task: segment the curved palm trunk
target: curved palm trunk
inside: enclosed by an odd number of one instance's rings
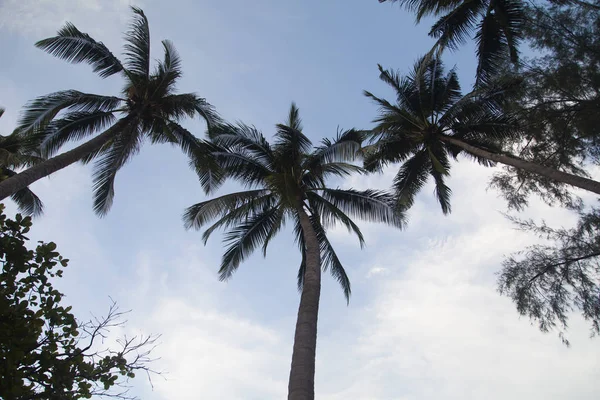
[[[478,156],[497,162],[544,176],[550,179],[577,187],[595,193],[600,194],[600,182],[579,176],[563,172],[553,168],[547,167],[515,157],[502,154],[495,153],[473,146],[458,139],[447,136],[442,136],[441,140],[452,144]]]
[[[290,376],[288,388],[288,400],[314,400],[314,386],[317,328],[318,313],[321,285],[320,249],[316,234],[305,211],[300,207],[298,211],[306,249],[306,268],[296,326]]]
[[[35,182],[80,160],[87,155],[99,149],[113,137],[117,134],[123,124],[117,123],[101,134],[73,149],[44,161],[29,168],[1,182],[0,183],[0,201]]]

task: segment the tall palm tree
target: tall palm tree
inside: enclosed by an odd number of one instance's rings
[[[17,130],[7,136],[0,135],[0,182],[16,175],[15,169],[32,165],[43,161],[37,152],[29,144],[27,140],[21,136]],[[11,198],[17,205],[20,212],[26,215],[38,216],[42,214],[43,210],[43,203],[27,186],[12,194]],[[4,109],[0,108],[0,118],[4,113]]]
[[[518,121],[508,113],[503,112],[503,107],[518,83],[513,80],[503,79],[462,96],[456,71],[452,70],[445,74],[442,62],[435,59],[420,59],[407,77],[402,77],[397,73],[379,67],[380,79],[392,87],[396,93],[395,105],[366,91],[365,95],[373,99],[380,108],[379,116],[373,121],[377,124],[369,135],[374,144],[366,147],[365,168],[370,171],[376,171],[391,163],[402,163],[393,183],[398,202],[404,207],[411,207],[416,194],[425,184],[430,175],[435,180],[435,192],[444,213],[450,212],[450,189],[445,182],[450,170],[450,157],[456,158],[460,154],[471,158],[486,166],[490,166],[497,162],[537,174],[596,193],[600,194],[600,182],[564,172],[542,165],[526,161],[508,153],[502,149],[503,140],[517,138],[521,133]]]
[[[121,97],[105,96],[70,90],[53,93],[33,100],[26,106],[19,128],[23,134],[36,136],[41,143],[41,149],[44,155],[53,156],[65,143],[82,139],[97,133],[95,137],[71,150],[48,159],[0,183],[0,200],[26,187],[37,180],[49,175],[78,161],[88,162],[95,159],[94,172],[94,210],[101,215],[105,214],[111,206],[114,194],[114,182],[117,171],[137,153],[146,138],[153,143],[170,143],[178,146],[189,155],[203,151],[203,143],[179,124],[181,118],[199,115],[205,119],[209,126],[218,120],[217,114],[205,100],[192,93],[176,94],[175,85],[182,74],[180,58],[170,41],[163,41],[164,57],[152,71],[150,64],[150,37],[148,21],[141,9],[133,7],[134,19],[125,37],[125,62],[121,61],[112,54],[105,45],[78,30],[73,24],[67,23],[55,36],[38,42],[36,46],[60,58],[73,63],[89,63],[102,79],[119,73],[126,80]]]
[[[455,50],[475,33],[476,49],[478,60],[476,75],[476,86],[488,83],[510,62],[517,64],[519,57],[518,46],[523,37],[522,28],[525,18],[523,7],[523,0],[379,0],[379,2],[397,2],[416,13],[416,19],[419,23],[422,18],[428,16],[439,17],[430,30],[429,35],[437,39],[432,52],[437,51],[437,55],[446,48]]]
[[[193,205],[185,211],[184,220],[188,228],[199,229],[214,219],[218,219],[204,231],[203,238],[205,242],[214,231],[220,228],[227,230],[224,241],[227,247],[223,256],[219,272],[221,280],[228,280],[244,260],[260,245],[265,255],[269,243],[288,221],[293,222],[295,238],[301,253],[301,262],[298,274],[298,284],[301,294],[296,326],[289,384],[288,399],[313,399],[318,312],[321,282],[321,269],[328,270],[340,284],[348,300],[351,292],[350,281],[326,234],[327,229],[339,223],[355,234],[362,247],[364,240],[362,233],[351,217],[403,227],[404,217],[392,207],[392,198],[385,193],[372,190],[363,191],[336,189],[327,186],[326,179],[332,177],[344,177],[352,173],[362,172],[362,168],[351,163],[359,154],[362,132],[352,130],[341,132],[335,140],[323,140],[321,145],[313,148],[311,141],[303,134],[297,107],[292,104],[286,124],[278,124],[273,146],[255,128],[242,125],[223,125],[212,130],[212,141],[217,148],[214,154],[225,178],[231,178],[243,184],[246,190],[228,194]],[[206,185],[205,190],[214,190],[216,185]]]

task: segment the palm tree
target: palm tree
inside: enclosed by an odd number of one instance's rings
[[[206,229],[203,236],[205,242],[214,231],[220,228],[227,230],[224,241],[227,247],[223,256],[219,272],[221,281],[229,279],[243,260],[261,245],[264,256],[269,243],[288,221],[293,221],[295,238],[301,253],[301,262],[298,274],[298,284],[301,294],[296,326],[289,384],[289,399],[313,399],[318,312],[321,282],[321,269],[328,270],[340,284],[348,300],[351,292],[350,281],[327,236],[327,229],[339,223],[355,234],[362,246],[364,242],[362,233],[351,217],[402,227],[404,222],[402,214],[393,210],[391,196],[375,190],[358,191],[329,188],[326,184],[327,177],[344,177],[352,173],[362,172],[362,168],[351,163],[359,154],[362,132],[354,130],[340,132],[335,140],[323,140],[322,144],[314,148],[311,142],[302,132],[302,127],[297,108],[292,104],[286,124],[278,124],[273,146],[255,128],[242,125],[222,125],[212,130],[211,140],[217,148],[214,154],[225,178],[231,178],[243,184],[246,190],[228,194],[193,205],[185,211],[184,220],[187,227],[199,229],[216,218],[215,222]],[[214,190],[217,185],[205,185],[208,191]]]
[[[513,79],[503,79],[462,96],[457,74],[454,69],[445,75],[442,62],[432,58],[419,60],[408,77],[402,77],[397,73],[379,67],[381,80],[392,87],[396,93],[396,105],[365,91],[365,95],[373,99],[380,108],[380,114],[374,121],[376,125],[369,135],[374,144],[366,147],[365,168],[370,171],[376,171],[391,163],[402,163],[393,183],[398,202],[404,207],[411,207],[416,194],[425,184],[430,175],[435,180],[435,193],[444,213],[450,212],[450,189],[445,182],[450,170],[450,157],[456,158],[460,154],[471,158],[486,166],[490,166],[497,162],[544,176],[548,178],[600,194],[600,182],[523,160],[502,150],[503,140],[517,138],[522,133],[517,120],[508,113],[503,112],[503,107],[519,83]]]
[[[16,175],[15,169],[21,168],[27,166],[43,161],[36,152],[28,143],[26,139],[19,135],[18,131],[16,130],[8,136],[0,135],[0,182],[11,177]],[[39,198],[27,187],[25,187],[12,194],[11,198],[17,205],[20,212],[26,215],[38,216],[43,213],[43,204]],[[0,108],[0,118],[4,113],[4,109]]]
[[[397,2],[416,13],[416,19],[419,23],[423,17],[431,16],[439,17],[428,34],[437,40],[430,55],[437,51],[438,57],[445,48],[453,50],[457,48],[472,36],[475,30],[476,49],[478,60],[478,65],[476,73],[476,87],[488,83],[510,62],[517,64],[519,57],[518,46],[523,37],[522,28],[525,18],[522,0],[379,0],[380,3],[388,1]]]
[[[25,135],[34,135],[40,141],[42,153],[50,158],[66,143],[82,139],[97,133],[95,137],[73,149],[48,159],[0,183],[0,200],[26,187],[36,181],[78,161],[88,162],[95,159],[94,172],[94,210],[102,216],[110,209],[114,194],[114,182],[117,171],[129,161],[140,149],[145,139],[150,139],[151,143],[170,143],[178,146],[189,155],[203,151],[203,143],[179,124],[181,118],[199,115],[205,119],[209,126],[218,120],[217,114],[205,100],[192,93],[176,94],[175,85],[182,73],[180,58],[170,41],[163,41],[164,57],[151,72],[150,63],[150,37],[148,21],[141,9],[133,7],[134,19],[125,37],[125,63],[121,61],[112,54],[105,45],[78,30],[73,24],[67,23],[55,36],[38,42],[36,46],[60,58],[73,63],[89,63],[102,79],[119,73],[126,80],[121,97],[104,96],[71,90],[57,92],[33,100],[26,107],[18,129]],[[55,118],[62,112],[61,118]]]

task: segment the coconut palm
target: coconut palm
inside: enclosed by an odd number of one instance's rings
[[[447,48],[456,49],[475,33],[476,49],[478,60],[478,65],[476,73],[476,85],[487,84],[507,65],[508,61],[516,64],[519,58],[518,45],[522,38],[522,28],[524,20],[523,1],[518,0],[380,0],[378,2],[397,2],[416,13],[416,19],[419,23],[422,18],[430,16],[439,18],[431,28],[429,35],[437,39],[434,49],[440,52]]]
[[[371,98],[380,108],[379,116],[373,121],[377,124],[369,135],[374,144],[366,147],[365,168],[370,171],[376,171],[391,163],[402,163],[392,185],[400,205],[410,208],[416,194],[431,176],[435,183],[435,193],[444,213],[450,212],[450,189],[445,182],[450,170],[450,157],[457,159],[459,154],[469,157],[486,166],[490,166],[497,162],[544,176],[548,178],[600,194],[600,182],[523,160],[502,150],[503,140],[517,138],[522,133],[517,120],[508,113],[503,112],[503,106],[518,85],[514,79],[503,79],[462,96],[456,71],[452,70],[445,74],[442,62],[436,59],[427,58],[416,63],[411,73],[406,78],[379,66],[381,80],[392,87],[396,93],[395,105],[366,91],[365,95]]]
[[[212,142],[218,147],[214,154],[224,176],[240,182],[246,190],[228,194],[193,205],[186,210],[184,218],[187,227],[199,229],[217,218],[202,234],[205,242],[214,231],[220,228],[226,229],[224,242],[226,246],[219,272],[221,281],[229,279],[244,259],[260,246],[265,255],[269,243],[289,220],[293,225],[295,237],[300,249],[301,262],[298,274],[298,284],[301,294],[296,327],[289,385],[289,399],[313,399],[317,326],[321,279],[321,269],[328,270],[340,284],[347,300],[351,292],[350,281],[339,258],[327,237],[327,229],[339,223],[357,236],[360,244],[364,243],[363,235],[351,217],[403,227],[403,216],[393,210],[391,196],[375,190],[358,191],[327,187],[327,178],[342,177],[362,172],[362,168],[351,163],[358,156],[362,133],[354,130],[340,132],[335,140],[325,140],[316,148],[303,133],[297,107],[292,103],[287,122],[276,126],[275,140],[272,145],[255,128],[243,125],[222,125],[212,130]],[[206,185],[205,190],[214,190],[216,186]]]
[[[42,153],[49,157],[55,155],[64,144],[97,134],[93,138],[71,150],[50,158],[0,183],[0,199],[7,197],[36,181],[78,161],[88,162],[95,159],[93,178],[94,200],[94,210],[101,216],[108,211],[113,201],[115,176],[118,170],[122,167],[138,152],[146,138],[152,143],[170,143],[178,146],[189,155],[203,151],[202,142],[180,125],[181,118],[199,115],[210,125],[219,120],[212,107],[203,99],[192,93],[176,94],[175,86],[182,73],[180,58],[170,41],[163,41],[164,56],[152,71],[150,63],[150,37],[148,21],[141,9],[133,7],[134,19],[125,37],[125,62],[121,61],[110,52],[107,47],[68,23],[55,36],[38,42],[36,46],[60,58],[73,63],[89,63],[102,79],[119,73],[125,79],[125,85],[120,97],[84,93],[74,90],[56,92],[33,100],[26,106],[19,128],[24,135],[35,135],[40,142]]]
[[[0,182],[11,177],[16,175],[15,169],[25,167],[43,161],[36,152],[20,134],[16,130],[8,136],[0,135]],[[12,194],[11,198],[17,205],[20,212],[26,215],[38,216],[42,214],[43,210],[43,204],[39,198],[27,187],[25,187]],[[0,108],[0,118],[4,113],[4,109]]]

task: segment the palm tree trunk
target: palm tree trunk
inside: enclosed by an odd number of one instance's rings
[[[113,137],[123,126],[124,120],[121,120],[101,134],[73,149],[44,161],[29,168],[1,182],[0,183],[0,201],[35,182],[80,160],[87,155],[99,149]]]
[[[295,332],[290,376],[288,388],[288,400],[314,400],[314,385],[317,329],[317,325],[321,283],[320,249],[317,237],[309,217],[301,206],[298,211],[306,249],[306,266]]]
[[[548,167],[512,156],[495,153],[473,146],[458,139],[447,136],[442,136],[441,140],[461,148],[468,152],[486,159],[504,164],[543,176],[553,180],[574,186],[595,193],[600,194],[600,182],[576,175],[563,172],[553,168]]]

